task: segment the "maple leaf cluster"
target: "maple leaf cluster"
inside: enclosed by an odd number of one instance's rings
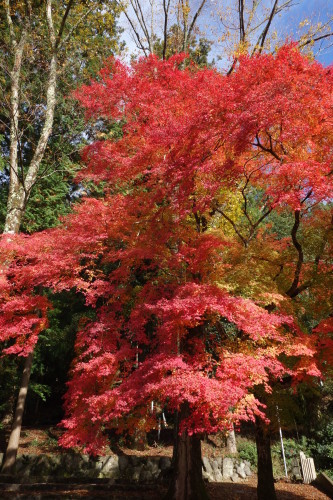
[[[311,266],[296,260],[289,248],[296,235],[281,238],[265,222],[273,211],[302,215],[308,224],[325,218],[332,198],[332,71],[302,56],[292,44],[281,48],[277,54],[240,58],[238,69],[230,76],[184,64],[185,56],[177,55],[164,62],[152,56],[133,63],[130,67],[110,58],[97,80],[74,93],[86,110],[87,118],[123,123],[122,138],[97,140],[83,150],[84,168],[77,179],[105,183],[104,199],[84,199],[60,227],[27,237],[19,236],[2,240],[1,340],[10,344],[6,351],[27,354],[33,347],[46,320],[47,301],[40,293],[41,286],[56,291],[75,289],[86,296],[86,304],[96,310],[96,318],[83,324],[77,336],[75,359],[66,395],[63,446],[83,446],[90,453],[99,453],[107,441],[105,429],[130,430],[144,420],[147,430],[157,424],[149,410],[151,400],[174,411],[186,404],[191,409],[179,428],[190,433],[213,432],[229,427],[231,423],[263,416],[264,407],[253,393],[253,388],[262,384],[269,392],[271,382],[286,375],[296,378],[321,376],[316,362],[317,336],[306,335],[284,286],[295,275],[291,289],[295,295]],[[234,200],[242,199],[242,217],[231,219],[225,193],[235,193]],[[331,270],[321,257],[328,249],[327,241],[315,268],[326,275]],[[219,224],[220,217],[230,225],[230,233]],[[284,266],[278,262],[282,253],[288,259]],[[247,211],[251,193],[253,210]],[[328,323],[323,323],[320,331],[325,333]],[[28,342],[22,350],[22,334]],[[326,221],[322,233],[328,234]]]

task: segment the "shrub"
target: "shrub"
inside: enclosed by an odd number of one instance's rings
[[[248,440],[239,438],[237,441],[237,446],[239,457],[240,459],[249,461],[252,465],[256,466],[257,464],[257,451],[255,442],[253,441]]]

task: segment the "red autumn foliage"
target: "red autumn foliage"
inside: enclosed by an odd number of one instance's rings
[[[269,392],[271,381],[287,374],[296,378],[321,376],[315,362],[316,337],[303,332],[289,298],[300,291],[313,267],[287,250],[297,240],[297,226],[292,236],[280,238],[263,224],[274,210],[294,212],[310,221],[325,220],[317,206],[330,203],[332,196],[331,167],[333,134],[329,124],[332,114],[332,71],[306,59],[292,45],[283,47],[277,54],[241,58],[238,69],[228,78],[212,70],[183,67],[184,55],[164,61],[151,57],[137,61],[130,68],[111,59],[102,71],[99,80],[78,90],[75,95],[86,109],[88,119],[122,120],[124,133],[118,141],[109,138],[92,143],[82,152],[86,165],[78,178],[107,182],[103,200],[85,199],[61,227],[31,236],[3,239],[2,250],[9,255],[3,273],[1,340],[17,339],[8,351],[26,353],[34,346],[46,312],[46,300],[38,295],[40,285],[57,291],[75,288],[86,296],[86,304],[96,309],[96,319],[83,325],[76,342],[77,353],[66,398],[64,446],[82,446],[91,453],[99,453],[107,441],[104,430],[112,427],[133,429],[144,421],[147,429],[154,424],[148,410],[151,399],[175,411],[187,402],[191,411],[180,427],[189,433],[212,432],[228,427],[230,422],[263,416],[263,407],[250,391],[262,383]],[[221,190],[243,194],[243,222],[225,217],[234,231],[233,237],[216,226],[215,216],[226,212],[220,201]],[[279,251],[288,257],[281,283],[276,276]],[[254,192],[255,216],[246,212],[245,189]],[[263,273],[253,267],[254,258],[270,263]],[[326,274],[322,250],[315,270]],[[29,342],[27,349],[20,351],[20,331]],[[247,285],[259,282],[260,293],[251,293]],[[275,304],[270,313],[266,307],[268,298]],[[246,269],[256,269],[250,278]]]

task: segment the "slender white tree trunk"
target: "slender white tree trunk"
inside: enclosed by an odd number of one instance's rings
[[[43,158],[52,129],[56,102],[57,67],[56,38],[54,30],[52,14],[52,0],[46,0],[46,14],[52,55],[49,66],[49,72],[46,93],[46,104],[44,124],[32,159],[25,175],[23,165],[19,168],[18,156],[20,143],[19,122],[20,96],[21,69],[25,43],[28,33],[27,28],[22,31],[20,42],[16,41],[11,19],[8,0],[6,0],[7,20],[11,35],[14,63],[11,74],[10,147],[10,182],[4,233],[15,234],[19,232],[26,205],[32,188],[36,181],[41,162]],[[1,472],[9,474],[14,472],[20,437],[25,404],[31,372],[33,357],[33,352],[26,357],[20,390],[15,411],[13,424]]]
[[[24,410],[30,377],[33,358],[33,351],[26,357],[21,386],[19,392],[12,428],[4,459],[1,472],[3,474],[12,474],[14,471],[19,444]]]
[[[7,211],[4,230],[5,233],[18,233],[27,203],[32,189],[36,181],[41,162],[44,156],[48,141],[52,131],[56,101],[57,67],[56,39],[53,25],[52,12],[52,1],[48,0],[46,6],[46,11],[52,55],[49,65],[49,74],[47,83],[45,117],[44,124],[32,159],[26,173],[23,172],[23,166],[19,169],[18,161],[19,143],[20,139],[19,134],[19,108],[20,100],[19,96],[21,69],[24,46],[26,39],[27,33],[24,31],[18,44],[14,43],[15,54],[11,82],[11,118],[10,137],[11,141],[10,148],[10,177],[9,194],[7,204]]]
[[[19,124],[20,102],[20,85],[22,62],[25,44],[27,37],[27,29],[22,32],[19,42],[12,38],[12,47],[14,59],[13,66],[11,74],[10,119],[10,156],[9,160],[10,176],[9,194],[7,204],[7,212],[4,230],[5,233],[16,233],[19,231],[20,221],[22,217],[22,209],[23,211],[22,199],[24,199],[24,192],[21,175],[24,173],[19,171],[18,159],[19,143]]]

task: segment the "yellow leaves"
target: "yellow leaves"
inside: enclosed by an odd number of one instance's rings
[[[311,24],[309,19],[307,18],[304,19],[304,20],[299,23],[299,28],[302,28],[306,26],[310,26],[310,24]]]
[[[243,215],[242,208],[242,198],[240,192],[234,192],[228,189],[222,188],[219,193],[216,199],[218,205],[223,207],[224,213],[234,222],[238,224]],[[218,213],[214,215],[211,221],[209,231],[216,234],[222,232],[225,236],[229,237],[233,237],[235,233],[231,225],[221,214]]]
[[[237,58],[244,55],[248,54],[250,45],[248,41],[246,40],[244,40],[234,45],[234,56]]]

